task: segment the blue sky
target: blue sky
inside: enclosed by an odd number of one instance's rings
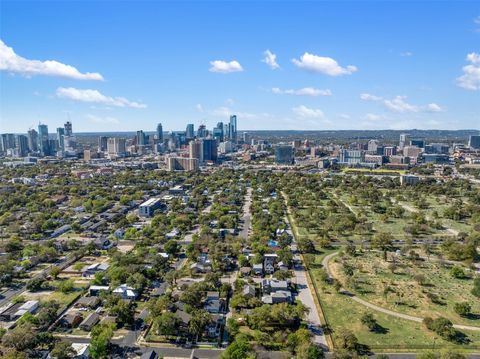
[[[480,128],[480,6],[478,2],[362,2],[272,2],[161,2],[91,1],[47,2],[1,1],[0,14],[0,132],[25,132],[40,121],[49,125],[51,132],[70,118],[76,131],[153,130],[160,121],[166,130],[181,130],[188,123],[212,125],[228,119],[228,114],[238,114],[239,130],[272,129],[387,129],[434,128],[451,129]]]

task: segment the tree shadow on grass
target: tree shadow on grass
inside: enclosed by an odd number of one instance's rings
[[[377,323],[376,323],[372,331],[373,332],[377,334],[385,334],[389,333],[389,329]]]

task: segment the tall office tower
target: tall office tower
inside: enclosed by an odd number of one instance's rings
[[[158,123],[156,131],[156,137],[159,143],[163,142],[163,128],[161,123]]]
[[[100,136],[99,138],[98,136],[98,151],[101,152],[105,152],[107,151],[108,137],[104,136]]]
[[[205,138],[207,137],[207,133],[206,126],[204,125],[200,125],[197,131],[197,137],[200,138]]]
[[[146,137],[143,131],[144,130],[138,130],[136,136],[136,144],[139,146],[145,146],[146,144]]]
[[[108,138],[107,147],[107,151],[109,156],[112,157],[121,157],[125,155],[126,151],[126,139],[122,138]]]
[[[47,156],[50,155],[50,151],[48,130],[48,126],[44,124],[40,124],[38,125],[39,143],[40,151],[43,156]]]
[[[64,135],[67,136],[72,136],[73,133],[72,128],[72,123],[69,121],[67,121],[64,125]]]
[[[402,151],[406,144],[407,146],[408,144],[409,138],[409,134],[402,133],[401,135],[400,133],[399,145],[399,147]]]
[[[227,123],[223,124],[223,138],[224,140],[228,139],[231,139],[231,127],[230,123]]]
[[[187,140],[192,139],[195,137],[194,128],[194,124],[187,124],[186,131],[186,138]]]
[[[230,137],[235,143],[237,140],[237,116],[235,115],[231,115],[230,118]]]
[[[57,134],[57,138],[59,150],[64,151],[65,149],[65,145],[64,138],[66,135],[66,129],[60,127],[56,129]],[[69,124],[69,122],[68,121],[65,125]],[[70,129],[71,131],[71,126]]]
[[[17,157],[25,157],[28,153],[28,140],[27,136],[23,135],[17,135],[16,138],[16,149],[15,149]]]
[[[200,162],[212,161],[215,162],[217,161],[218,153],[218,147],[217,142],[215,139],[209,138],[205,138],[201,140]]]
[[[224,141],[223,132],[223,123],[219,122],[216,127],[213,128],[212,134],[213,138],[217,140],[219,143]]]
[[[250,136],[248,132],[243,132],[243,134],[242,139],[243,143],[248,144],[249,140],[250,140]]]
[[[200,159],[201,157],[202,144],[200,140],[194,140],[189,143],[189,157],[192,158]]]
[[[469,138],[469,147],[473,148],[474,149],[480,149],[480,135],[471,135]]]
[[[30,151],[34,152],[38,151],[38,134],[36,130],[34,129],[30,129],[28,132],[28,146],[30,150]]]
[[[294,158],[292,145],[280,145],[282,144],[275,146],[275,163],[280,164],[284,164],[288,165],[293,164]]]
[[[7,152],[8,149],[14,149],[15,147],[15,138],[14,134],[2,134],[1,137],[1,149],[3,152]]]

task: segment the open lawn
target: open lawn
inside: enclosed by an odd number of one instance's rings
[[[452,277],[450,273],[451,265],[446,265],[434,260],[416,261],[410,260],[404,256],[390,255],[387,263],[380,252],[365,252],[354,257],[346,256],[330,261],[329,267],[335,278],[339,278],[342,283],[347,283],[347,288],[363,299],[385,308],[395,311],[419,317],[432,317],[443,316],[455,323],[480,327],[480,301],[469,292],[473,287],[473,278],[457,279]],[[462,317],[454,312],[454,304],[459,302],[469,302],[472,307],[472,315],[468,317]],[[354,275],[348,279],[344,269],[345,265],[354,268]]]
[[[446,341],[440,338],[434,333],[426,328],[423,324],[398,318],[371,310],[343,295],[336,292],[333,286],[326,284],[321,280],[322,260],[326,255],[332,252],[332,250],[321,252],[321,248],[317,248],[318,252],[314,257],[314,263],[308,268],[315,285],[319,299],[329,327],[334,333],[341,328],[346,328],[354,331],[360,342],[374,350],[378,350],[394,352],[403,352],[420,351],[435,348],[449,348],[470,351],[480,351],[480,331],[464,331],[469,340],[468,344],[458,344]],[[447,301],[448,315],[456,323],[467,323],[471,325],[479,324],[477,320],[462,318],[452,312],[451,306],[453,302],[459,295],[464,298],[465,289],[469,283],[461,281],[447,290],[446,301]],[[367,312],[372,313],[377,321],[380,330],[376,332],[369,331],[360,321],[361,316]],[[436,285],[440,289],[452,284],[448,277],[448,271],[438,269],[442,274],[434,279],[432,284]],[[439,308],[430,307],[426,304],[422,307],[418,306],[419,313],[434,316],[444,310],[443,305]],[[315,235],[293,222],[294,232],[300,237],[307,235],[310,240],[315,240]],[[383,301],[382,294],[371,294],[370,301]],[[478,302],[473,307],[476,312],[480,312]],[[370,263],[369,269],[374,273],[374,265]],[[425,273],[432,268],[425,267]],[[401,311],[395,306],[394,310]],[[383,283],[378,283],[375,287],[379,286]]]
[[[329,326],[334,332],[342,328],[347,328],[354,331],[360,343],[367,345],[372,349],[379,349],[387,351],[406,351],[432,349],[435,341],[435,348],[450,348],[470,350],[480,350],[480,332],[464,332],[468,337],[471,343],[464,345],[460,345],[443,340],[434,333],[426,329],[423,324],[397,318],[368,309],[362,305],[355,302],[343,294],[337,293],[333,287],[322,282],[320,274],[322,258],[330,252],[327,252],[317,256],[310,272],[317,288],[323,310]],[[369,331],[360,321],[361,316],[367,312],[372,313],[380,326],[380,330],[376,332]]]

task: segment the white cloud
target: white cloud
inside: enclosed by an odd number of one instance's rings
[[[235,60],[228,62],[220,60],[216,60],[209,63],[213,66],[209,69],[210,72],[223,73],[241,72],[243,69],[239,62]]]
[[[361,99],[365,101],[381,101],[386,108],[391,111],[401,113],[412,112],[410,113],[425,112],[443,112],[447,110],[445,108],[435,103],[431,103],[424,106],[420,106],[411,104],[406,101],[407,97],[405,96],[397,96],[392,99],[385,99],[382,97],[366,93],[362,93],[360,96]]]
[[[233,106],[235,102],[232,98],[228,98],[225,102],[227,105],[232,106]]]
[[[319,109],[309,108],[303,105],[300,105],[300,106],[292,108],[292,111],[298,116],[304,118],[312,118],[323,119],[325,116],[323,112]]]
[[[301,56],[300,60],[296,59],[292,59],[292,63],[298,67],[309,71],[326,74],[327,75],[332,76],[349,75],[357,71],[357,66],[349,65],[345,67],[341,67],[334,58],[327,57],[323,57],[312,54],[306,52]]]
[[[343,119],[351,119],[351,116],[350,115],[341,113],[342,114],[338,114],[339,117]]]
[[[276,61],[276,54],[273,53],[269,50],[267,50],[263,52],[264,57],[261,61],[265,63],[273,70],[280,68],[280,67]]]
[[[70,87],[70,88],[58,87],[56,92],[57,97],[61,98],[65,98],[77,101],[83,102],[94,103],[98,103],[111,106],[121,107],[142,108],[148,107],[144,104],[130,101],[125,98],[121,97],[112,97],[106,96],[96,90],[88,89],[78,89]]]
[[[238,111],[232,109],[226,106],[222,106],[217,108],[210,112],[211,115],[217,117],[227,118],[231,115],[237,115],[238,118],[244,120],[242,119],[249,120],[256,120],[270,118],[272,117],[272,115],[268,113],[253,113]]]
[[[287,89],[283,90],[275,87],[276,88],[272,88],[272,93],[281,95],[284,94],[290,95],[305,96],[331,96],[332,94],[331,90],[327,89],[324,90],[311,87],[307,87],[295,90],[296,89]]]
[[[470,64],[463,67],[463,75],[457,78],[457,85],[465,89],[470,90],[480,90],[480,54],[473,52],[467,55],[466,59]]]
[[[409,57],[413,56],[413,53],[409,51],[405,51],[405,52],[400,53],[400,56],[405,57]]]
[[[119,122],[120,121],[116,118],[108,116],[106,117],[100,117],[95,115],[89,114],[87,114],[86,117],[89,121],[94,123],[109,124],[118,124]]]
[[[474,23],[479,27],[474,31],[479,32],[480,32],[480,16],[477,16],[474,20]]]
[[[362,100],[369,101],[378,101],[382,100],[382,97],[381,97],[366,93],[363,93],[359,95]]]
[[[396,112],[404,113],[405,112],[419,112],[419,107],[408,103],[406,101],[406,96],[397,96],[392,99],[385,99],[383,103],[384,103],[385,107],[390,110]]]
[[[203,113],[204,111],[203,106],[201,104],[197,104],[195,107],[198,112]]]
[[[446,110],[443,107],[435,103],[431,103],[424,107],[427,112],[443,112]]]
[[[364,117],[364,120],[369,121],[376,122],[374,121],[379,121],[385,118],[383,116],[371,113],[367,113]]]
[[[12,48],[7,46],[1,39],[0,41],[0,70],[3,71],[20,74],[28,77],[37,75],[54,76],[69,78],[79,80],[103,80],[102,74],[97,73],[80,73],[75,67],[52,60],[41,61],[39,60],[30,60],[17,55]]]

